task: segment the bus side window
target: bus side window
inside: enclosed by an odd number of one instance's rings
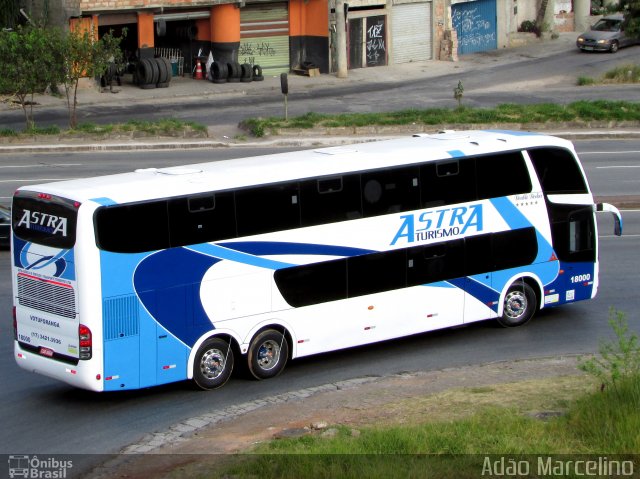
[[[419,169],[415,167],[380,170],[363,174],[362,178],[363,212],[365,217],[368,217],[411,210],[420,209]]]
[[[484,273],[495,271],[495,265],[493,257],[493,251],[492,247],[491,234],[484,234],[465,238],[465,274],[469,276]]]
[[[171,246],[174,247],[232,238],[236,236],[236,230],[233,194],[228,192],[210,193],[188,197],[177,198],[169,200],[169,225]]]
[[[500,270],[532,264],[536,259],[538,252],[538,246],[536,232],[534,227],[529,227],[520,229],[501,232],[492,234],[492,247],[494,262],[494,270]]]
[[[481,199],[495,198],[531,192],[532,187],[528,170],[523,156],[521,152],[512,152],[480,157],[476,161],[478,196]]]
[[[534,148],[527,151],[531,159],[545,194],[583,194],[588,192],[586,182],[575,157],[571,151],[560,148]]]
[[[396,251],[384,252],[351,257],[347,259],[348,297],[353,297],[398,289],[406,287],[406,250],[398,250]]]
[[[347,261],[343,259],[334,260],[280,269],[274,273],[274,279],[279,290],[287,303],[294,307],[300,307],[347,298]]]
[[[237,230],[238,237],[296,228],[300,227],[300,207],[298,182],[278,184],[239,190],[235,193]]]
[[[301,220],[302,226],[308,226],[357,219],[362,217],[362,210],[360,180],[360,174],[353,174],[319,179],[306,180],[301,182]]]
[[[425,164],[420,167],[420,176],[421,198],[422,207],[433,207],[476,200],[475,160],[471,158],[457,159]]]
[[[465,275],[464,266],[464,240],[460,239],[446,242],[429,245],[410,248],[407,251],[407,282],[408,286],[415,286],[450,279],[461,277]]]

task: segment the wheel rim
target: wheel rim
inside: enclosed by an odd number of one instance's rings
[[[210,349],[205,352],[202,357],[200,363],[200,370],[203,376],[208,379],[216,379],[224,372],[226,365],[226,356],[223,351],[216,349]]]
[[[259,367],[263,370],[268,371],[277,366],[280,360],[281,348],[277,342],[273,340],[267,340],[262,343],[258,349],[256,360]]]
[[[510,319],[518,319],[523,316],[527,308],[528,304],[526,294],[522,291],[513,291],[508,293],[505,302],[504,315]]]

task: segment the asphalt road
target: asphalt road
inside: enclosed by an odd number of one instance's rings
[[[488,322],[292,361],[283,375],[273,380],[258,382],[241,377],[234,378],[222,389],[206,393],[192,390],[189,384],[182,383],[140,391],[104,394],[96,394],[75,389],[50,379],[19,370],[12,359],[11,300],[8,252],[0,252],[0,311],[4,311],[5,320],[0,323],[0,390],[2,434],[0,438],[0,454],[94,454],[115,452],[149,432],[162,430],[184,419],[242,402],[355,377],[383,375],[405,371],[427,370],[504,360],[595,352],[601,338],[612,336],[607,321],[609,307],[613,306],[628,313],[630,327],[640,331],[640,315],[635,294],[639,286],[640,211],[628,211],[624,213],[626,235],[620,238],[611,236],[612,222],[607,214],[600,218],[601,254],[601,287],[597,299],[543,312],[524,328],[501,329]],[[87,176],[97,173],[112,173],[150,164],[175,164],[175,153],[154,153],[154,157],[111,154],[83,155],[42,155],[17,158],[0,157],[0,166],[3,170],[3,196],[18,186],[10,181],[46,176],[51,177]],[[636,142],[586,142],[578,144],[594,191],[598,195],[635,193],[640,179],[640,164],[636,158],[640,145]],[[253,155],[254,151],[225,149],[214,152],[180,152],[182,164],[202,161],[201,155]],[[6,168],[20,159],[20,178]]]
[[[177,151],[173,150],[153,151],[72,153],[57,153],[0,155],[0,204],[9,205],[14,192],[19,186],[59,180],[120,173],[140,168],[173,166],[287,151],[291,151],[296,148],[259,148],[235,147],[204,150]],[[640,140],[592,140],[575,142],[592,189],[598,195],[640,195],[640,169],[638,159],[640,155]]]

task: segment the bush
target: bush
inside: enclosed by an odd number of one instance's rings
[[[526,20],[521,23],[519,30],[518,28],[519,33],[520,32],[535,32],[535,30],[536,26],[535,21],[528,20]]]
[[[597,378],[601,383],[601,390],[610,389],[617,390],[620,383],[631,378],[640,378],[640,344],[637,334],[629,331],[628,325],[625,314],[612,308],[609,314],[609,322],[615,333],[617,340],[613,342],[605,342],[600,345],[599,355],[585,360],[581,359],[579,368]]]
[[[580,86],[586,86],[595,84],[596,82],[594,78],[585,76],[579,76],[577,80],[577,85]]]

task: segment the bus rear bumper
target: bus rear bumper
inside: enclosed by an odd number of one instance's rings
[[[100,392],[104,390],[102,377],[98,374],[89,370],[81,361],[76,365],[67,364],[50,358],[44,357],[22,349],[17,341],[14,341],[14,357],[18,366],[23,369],[55,379],[62,381],[75,387],[93,391]]]

